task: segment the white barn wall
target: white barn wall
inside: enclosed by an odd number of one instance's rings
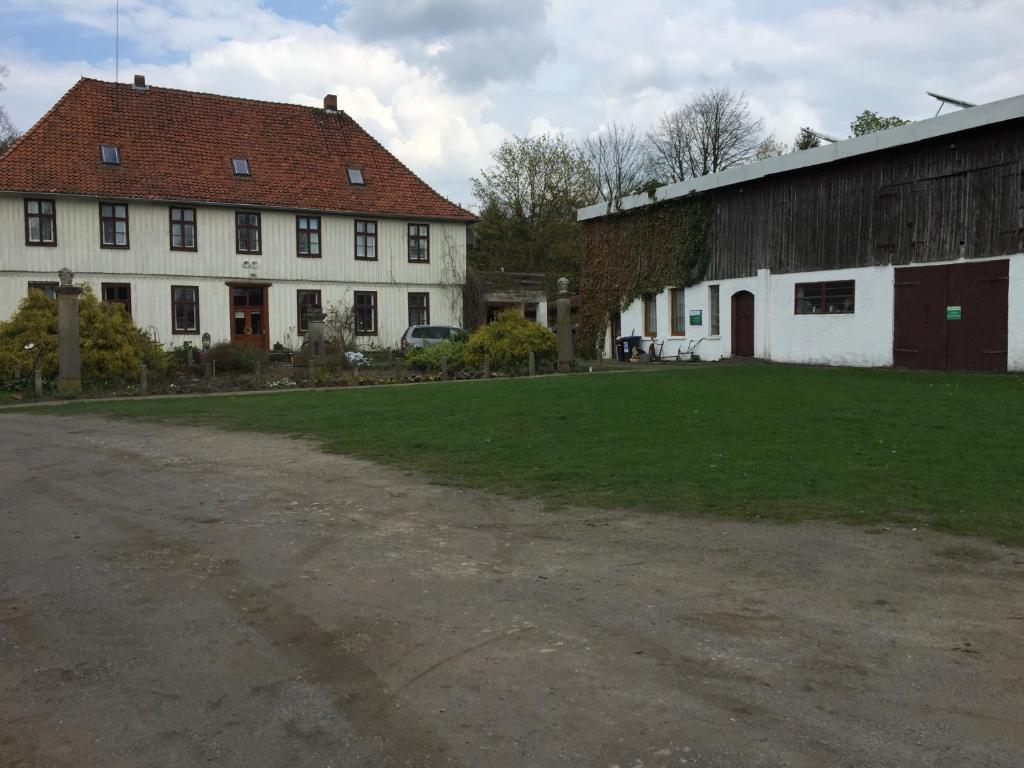
[[[129,202],[129,249],[104,249],[99,247],[99,216],[97,199],[53,196],[57,203],[57,246],[25,246],[23,196],[0,195],[0,319],[9,317],[26,294],[28,281],[55,281],[57,270],[68,265],[76,274],[76,282],[92,284],[98,295],[101,282],[127,282],[131,284],[133,317],[139,327],[153,326],[163,344],[198,343],[203,332],[209,332],[214,342],[231,338],[227,281],[269,281],[270,342],[297,343],[297,289],[320,289],[322,305],[351,303],[354,290],[377,291],[379,335],[360,337],[367,346],[395,347],[408,324],[407,295],[411,292],[429,292],[431,323],[461,325],[461,284],[465,274],[466,223],[363,217],[378,222],[378,261],[355,260],[354,216],[322,214],[322,258],[299,258],[296,254],[295,211],[261,211],[262,254],[235,254],[234,211],[259,209],[197,206],[197,252],[169,250],[169,204]],[[190,336],[171,333],[171,285],[199,286],[201,334]],[[410,222],[430,223],[430,263],[408,263],[405,230]],[[256,269],[242,264],[256,261]]]
[[[880,267],[845,269],[822,272],[788,274],[773,276],[770,282],[770,351],[766,358],[781,362],[836,365],[869,366],[891,366],[893,362],[893,332],[894,304],[893,267]],[[794,310],[796,283],[827,281],[855,280],[855,312],[848,314],[796,314]]]
[[[1008,341],[1008,371],[1024,371],[1024,253],[1010,258],[1009,271]]]
[[[696,350],[701,359],[715,361],[731,356],[731,298],[737,291],[747,290],[755,295],[755,357],[779,362],[880,367],[893,365],[894,311],[894,284],[898,268],[883,266],[773,275],[761,269],[756,277],[704,282],[685,288],[686,310],[703,309],[703,326],[686,326],[686,337],[671,336],[666,333],[670,328],[670,287],[657,296],[658,340],[666,342],[662,354],[673,356],[695,339],[702,339]],[[851,279],[855,281],[855,313],[797,315],[794,310],[796,283]],[[1009,269],[1008,370],[1024,372],[1024,254],[1009,255]],[[621,314],[622,335],[643,335],[643,302],[636,299]],[[720,335],[710,336],[709,288],[718,284],[720,292]],[[612,354],[609,326],[605,354]],[[928,265],[963,262],[929,262]],[[649,344],[645,338],[641,346],[646,350]]]

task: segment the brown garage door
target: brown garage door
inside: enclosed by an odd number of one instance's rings
[[[896,269],[895,298],[894,362],[897,366],[932,369],[1005,371],[1007,367],[1008,279],[1008,260],[999,260],[964,264]]]

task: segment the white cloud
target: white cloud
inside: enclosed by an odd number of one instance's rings
[[[923,92],[935,89],[981,103],[1024,91],[1024,49],[1018,41],[1024,1],[859,0],[808,7],[764,0],[706,0],[698,5],[659,0],[642,3],[597,4],[590,0],[530,0],[524,3],[465,0],[355,0],[334,26],[284,18],[255,0],[169,0],[122,0],[122,33],[137,61],[122,61],[122,78],[143,71],[154,84],[316,105],[327,91],[337,93],[342,106],[414,170],[450,198],[469,203],[469,178],[488,162],[491,150],[506,135],[562,130],[579,137],[613,121],[646,129],[663,111],[681,106],[696,92],[722,84],[746,91],[753,111],[780,140],[790,141],[803,124],[845,137],[851,118],[865,108],[916,119],[931,116],[936,106]],[[0,57],[12,69],[4,99],[16,123],[24,128],[40,116],[80,74],[108,77],[113,68],[110,61],[63,61],[59,51],[48,52],[45,60],[9,43]],[[15,13],[72,21],[90,30],[109,30],[112,0],[6,0]]]

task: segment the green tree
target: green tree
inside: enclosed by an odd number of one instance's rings
[[[492,154],[492,165],[471,180],[474,196],[478,202],[480,221],[474,226],[475,241],[467,255],[470,266],[485,271],[501,270],[546,273],[551,283],[563,274],[578,279],[582,251],[575,222],[577,209],[594,202],[597,195],[590,169],[578,147],[563,136],[558,134],[535,137],[514,137],[503,142]]]
[[[802,127],[799,131],[794,140],[794,148],[799,151],[815,148],[821,146],[822,140],[808,127]]]
[[[10,118],[4,106],[0,105],[0,155],[2,155],[6,150],[20,135]],[[7,77],[9,71],[6,66],[0,64],[0,93],[6,89],[1,80]]]
[[[849,124],[854,137],[907,124],[911,121],[895,116],[882,117],[872,110],[865,110],[859,115]]]
[[[122,305],[101,303],[87,287],[80,300],[80,338],[83,381],[95,383],[137,376],[143,361],[153,370],[165,370],[166,356],[134,324]],[[0,324],[0,379],[9,379],[18,371],[27,374],[31,369],[36,352],[40,352],[40,367],[45,378],[53,378],[58,374],[57,353],[57,314],[56,301],[46,297],[42,291],[32,290],[9,320]],[[30,343],[35,346],[30,351],[24,348]]]
[[[482,367],[484,355],[489,355],[496,370],[507,370],[527,365],[529,353],[534,352],[536,364],[553,363],[557,356],[557,338],[553,332],[534,322],[528,320],[516,312],[507,311],[499,314],[496,320],[475,330],[465,345],[465,362],[475,367]]]

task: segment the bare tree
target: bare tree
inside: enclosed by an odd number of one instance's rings
[[[690,140],[689,123],[683,110],[675,110],[662,114],[648,134],[649,153],[657,178],[664,183],[673,183],[689,177],[688,150]]]
[[[624,126],[614,122],[610,126],[585,139],[582,148],[590,168],[594,183],[602,200],[609,201],[620,199],[639,190],[650,178],[650,168],[644,140],[633,126]]]
[[[763,133],[763,122],[752,116],[745,94],[720,87],[700,94],[682,109],[662,115],[649,135],[649,141],[661,175],[672,182],[687,177],[698,177],[750,162],[754,157]]]
[[[6,150],[20,135],[10,118],[5,108],[0,104],[0,154],[3,154]],[[0,92],[6,89],[1,79],[8,77],[9,72],[8,68],[0,64]]]
[[[754,152],[754,158],[759,161],[774,157],[780,156],[790,151],[788,146],[783,142],[778,141],[773,135],[770,135],[760,142]]]

